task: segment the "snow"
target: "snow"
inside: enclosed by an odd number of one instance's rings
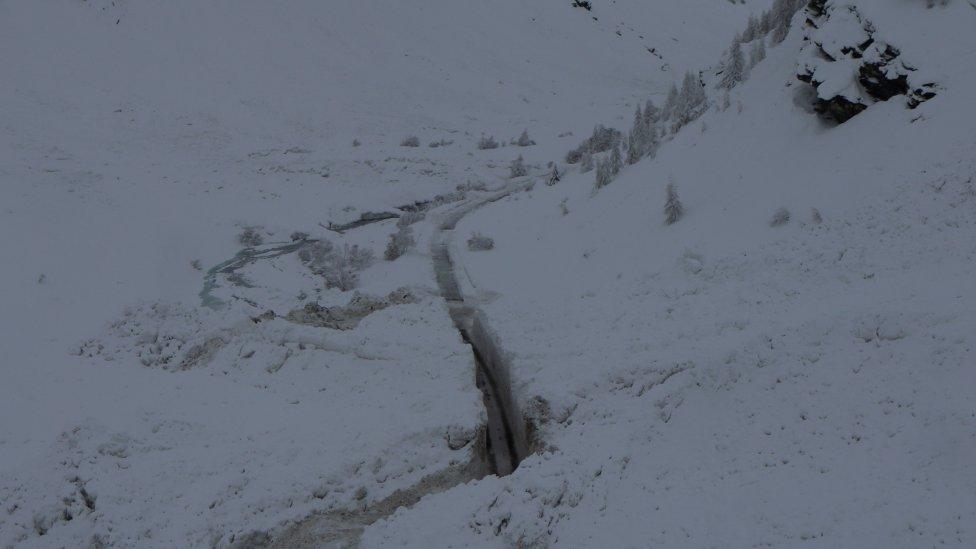
[[[732,108],[708,112],[596,193],[591,174],[560,164],[561,182],[546,187],[550,161],[561,161],[599,122],[627,130],[637,102],[662,96],[687,71],[712,67],[748,18],[772,3],[598,1],[590,13],[562,1],[355,3],[59,0],[0,3],[0,131],[0,227],[2,243],[0,351],[0,546],[223,547],[281,533],[325,512],[374,510],[362,546],[630,546],[777,545],[865,546],[972,545],[976,511],[974,362],[976,225],[976,123],[970,107],[976,11],[961,0],[942,7],[857,0],[858,9],[924,78],[938,82],[938,96],[910,111],[903,101],[878,102],[839,127],[824,124],[807,108],[812,91],[794,77],[803,37],[796,27],[731,93]],[[436,284],[429,250],[439,221],[453,211],[470,211],[454,229],[451,249],[466,301],[480,307],[508,356],[515,398],[535,430],[535,451],[508,477],[481,476],[478,437],[486,419],[470,349],[456,333]],[[225,306],[203,306],[206,271],[241,252],[236,236],[255,225],[269,248],[290,244],[292,232],[371,249],[377,259],[360,274],[359,292],[379,298],[405,287],[411,298],[380,309],[345,330],[293,323],[285,316],[309,303],[342,308],[355,294],[328,287],[293,252],[243,265],[235,281],[219,273],[213,293]],[[467,182],[463,200],[438,207],[413,226],[417,245],[392,263],[382,259],[395,219],[339,233],[324,228],[456,191]],[[470,207],[509,183],[509,163],[521,154],[536,186],[475,210]],[[664,188],[673,180],[687,213],[676,225],[663,225]],[[427,496],[385,518],[377,510],[406,493]],[[470,251],[465,244],[476,232],[494,240],[493,250]],[[495,135],[502,147],[478,151],[481,135]],[[792,214],[788,225],[769,226],[781,206]],[[524,129],[538,145],[511,146]],[[428,488],[447,475],[456,487]],[[413,134],[421,146],[400,147]]]
[[[775,545],[867,546],[972,545],[976,480],[967,456],[976,455],[974,381],[974,190],[976,167],[970,154],[976,133],[963,85],[911,111],[901,102],[878,103],[842,126],[828,128],[802,105],[805,85],[791,78],[801,36],[795,30],[732,94],[733,109],[709,113],[661,147],[657,157],[628,168],[612,184],[593,193],[593,174],[567,175],[556,187],[541,187],[478,211],[458,225],[459,234],[481,233],[496,240],[495,250],[477,253],[456,250],[471,278],[464,292],[479,296],[511,359],[517,399],[525,406],[545,402],[535,417],[542,431],[543,451],[527,459],[512,476],[433,497],[366,530],[366,546],[398,542],[417,547],[452,539],[453,546],[479,545],[646,546]],[[925,62],[930,68],[972,83],[972,63],[959,61],[957,37],[927,35]],[[921,6],[885,22],[893,34],[918,20],[974,19],[965,5],[926,13]],[[673,178],[688,214],[673,227],[663,224],[664,187]],[[772,228],[769,221],[780,206],[790,209],[791,223]],[[811,207],[821,212],[823,224],[814,222]]]

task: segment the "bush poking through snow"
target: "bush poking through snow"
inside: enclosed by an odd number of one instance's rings
[[[354,289],[358,283],[358,273],[368,267],[373,261],[373,254],[371,250],[354,245],[345,244],[343,248],[331,254],[331,260],[326,263],[326,267],[322,273],[327,288],[337,288],[344,292]]]
[[[526,166],[525,166],[523,157],[520,154],[510,165],[510,178],[523,177],[527,175],[528,171]]]
[[[470,251],[486,251],[494,248],[494,243],[493,239],[477,232],[474,232],[467,242],[467,246]]]
[[[497,142],[493,136],[482,136],[479,140],[477,147],[480,150],[486,150],[495,149],[499,146]]]
[[[373,261],[373,254],[371,250],[354,245],[344,245],[342,249],[336,249],[330,241],[322,239],[308,243],[299,250],[298,257],[313,273],[323,278],[327,288],[337,288],[343,291],[348,291],[354,288],[358,282],[358,273],[368,267]]]
[[[352,142],[352,146],[354,147],[358,147],[361,146],[361,142],[357,139],[354,139]]]
[[[412,229],[408,226],[400,228],[396,233],[390,235],[390,239],[384,253],[384,258],[388,261],[393,261],[405,254],[410,249],[415,245],[415,240],[412,233]]]
[[[309,243],[301,247],[297,255],[299,259],[314,271],[316,267],[322,265],[333,251],[335,246],[329,241],[324,239],[320,239]]]
[[[823,220],[820,211],[816,208],[811,208],[811,219],[812,223],[818,225],[822,224]]]
[[[668,183],[666,190],[666,203],[664,209],[666,225],[672,225],[681,219],[684,213],[684,207],[679,198],[674,183]]]
[[[400,146],[405,147],[419,147],[420,141],[417,136],[408,136],[401,141]]]
[[[790,219],[790,213],[787,208],[781,206],[774,214],[772,218],[769,223],[771,227],[775,227],[784,225],[789,223]]]
[[[527,130],[523,130],[523,131],[519,137],[515,142],[516,145],[522,147],[532,146],[537,143],[528,136]]]
[[[426,215],[422,212],[404,212],[397,221],[396,226],[401,229],[407,227],[424,219]]]
[[[238,236],[237,239],[240,244],[247,247],[253,247],[263,244],[263,238],[259,231],[259,227],[251,226],[246,226]]]

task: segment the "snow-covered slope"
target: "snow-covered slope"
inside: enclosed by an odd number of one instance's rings
[[[610,185],[594,192],[593,173],[571,173],[555,186],[541,186],[478,212],[458,226],[462,237],[477,231],[496,240],[492,252],[456,251],[470,276],[467,292],[480,298],[510,357],[519,402],[539,431],[540,450],[511,475],[434,496],[367,529],[367,546],[406,540],[408,545],[577,546],[782,546],[865,547],[972,546],[976,541],[976,473],[970,465],[976,453],[976,220],[976,115],[969,96],[976,82],[976,9],[964,1],[928,9],[924,4],[860,0],[851,4],[917,68],[938,80],[939,95],[911,110],[902,96],[872,104],[842,125],[822,121],[813,111],[811,88],[794,77],[804,44],[803,13],[796,16],[792,33],[731,94],[727,110],[718,105],[661,146],[656,157],[625,168]],[[686,211],[677,225],[664,225],[665,184],[674,182]],[[831,8],[848,9],[846,2],[827,2]]]
[[[293,231],[369,249],[381,257],[393,221],[338,235],[322,227],[448,192],[465,183],[497,185],[509,161],[523,153],[534,175],[576,143],[595,123],[628,117],[635,100],[663,92],[677,74],[716,58],[749,14],[769,6],[704,0],[658,3],[619,0],[584,11],[562,0],[385,2],[68,0],[36,1],[0,1],[0,230],[4,235],[0,273],[0,376],[0,546],[211,546],[251,540],[316,511],[367,506],[419,485],[428,474],[450,475],[478,459],[474,435],[484,421],[469,351],[449,325],[426,256],[431,224],[417,224],[417,248],[395,262],[377,261],[360,275],[362,292],[379,297],[406,285],[410,299],[371,314],[350,331],[337,331],[258,316],[270,308],[280,317],[307,304],[346,305],[352,293],[327,288],[293,253],[247,264],[238,271],[206,274],[242,251],[234,236],[253,225],[266,242],[265,251],[288,245]],[[507,144],[525,128],[539,145],[520,149]],[[496,136],[504,145],[492,151],[475,148],[481,134]],[[217,312],[201,306],[201,295],[231,303]],[[410,134],[420,137],[419,149],[398,146]]]

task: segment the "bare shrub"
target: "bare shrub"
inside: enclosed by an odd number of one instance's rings
[[[494,248],[494,240],[491,238],[481,234],[475,231],[467,241],[467,246],[470,251],[486,251]]]
[[[455,189],[460,192],[476,191],[483,192],[488,190],[487,183],[480,181],[474,182],[469,181],[463,184],[458,184]]]
[[[479,140],[477,147],[480,150],[486,150],[495,149],[499,146],[497,142],[493,136],[482,136]]]
[[[424,219],[426,215],[422,212],[404,212],[397,221],[396,226],[401,229],[407,227]]]
[[[415,136],[407,136],[401,141],[400,146],[405,147],[419,147],[420,141],[418,137],[414,135]]]
[[[532,146],[537,143],[528,136],[527,130],[523,130],[522,134],[520,135],[518,139],[514,141],[514,144],[521,147]]]
[[[246,226],[237,237],[238,243],[249,248],[263,244],[263,236],[259,233],[260,227],[252,226]]]
[[[354,139],[352,142],[352,146],[354,147],[358,147],[361,146],[361,142],[357,139]]]
[[[773,227],[781,226],[789,223],[790,219],[790,213],[787,208],[781,206],[774,214],[772,218],[769,223],[770,226]]]
[[[405,254],[410,249],[415,245],[415,239],[409,226],[400,228],[396,233],[390,235],[390,240],[385,250],[384,257],[387,261],[393,261]]]
[[[822,223],[823,219],[820,211],[816,208],[811,208],[811,219],[813,223],[818,225]]]
[[[430,142],[428,146],[431,148],[445,147],[453,144],[454,142],[453,140],[449,140],[441,139],[442,140]]]
[[[329,241],[324,239],[314,241],[310,242],[301,247],[297,254],[299,259],[314,273],[319,274],[318,271],[322,269],[330,256],[334,250],[333,244]]]
[[[354,245],[345,244],[343,248],[332,253],[321,274],[325,281],[327,288],[337,288],[344,292],[354,289],[358,283],[358,274],[372,263],[374,258],[371,250]]]
[[[523,177],[527,175],[528,171],[526,166],[525,166],[523,157],[520,154],[510,165],[510,178]]]

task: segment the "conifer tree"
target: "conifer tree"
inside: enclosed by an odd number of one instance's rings
[[[602,158],[596,161],[596,170],[595,185],[597,189],[607,186],[610,182],[612,178],[610,171],[610,161],[604,158]]]
[[[675,117],[677,106],[679,96],[679,92],[676,85],[673,81],[664,104],[661,117],[664,119],[669,119]]]
[[[758,39],[760,40],[755,41],[752,47],[750,54],[750,66],[753,67],[763,60],[766,56],[766,51],[763,38]]]
[[[730,47],[721,80],[720,86],[728,91],[744,79],[746,69],[744,57],[740,42],[733,42],[732,46]]]
[[[621,152],[619,146],[614,146],[611,152],[609,162],[610,175],[613,177],[617,175],[620,171],[623,165]]]
[[[519,155],[510,165],[510,178],[514,178],[521,177],[527,175],[528,171],[524,163],[522,155]]]
[[[680,127],[685,125],[698,118],[705,111],[707,98],[704,91],[696,77],[689,71],[685,75],[680,93],[676,102],[675,113],[675,128]]]
[[[667,225],[671,225],[677,222],[682,216],[684,212],[684,208],[678,197],[674,183],[670,182],[667,186],[666,191],[666,203],[664,208],[665,218],[665,222]]]
[[[594,162],[592,154],[586,151],[582,156],[580,163],[580,173],[586,173],[594,169]]]

